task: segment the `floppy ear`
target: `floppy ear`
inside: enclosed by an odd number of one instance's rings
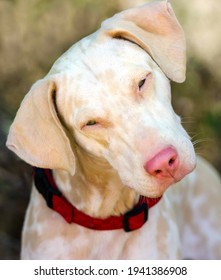
[[[14,152],[25,161],[34,166],[43,168],[56,169],[63,169],[74,175],[75,169],[75,159],[70,142],[60,121],[57,114],[55,105],[56,89],[55,81],[43,79],[34,84],[29,92],[24,99],[11,126],[6,144],[8,148]]]
[[[113,37],[126,39],[137,44],[145,50],[161,68],[168,78],[176,82],[182,82],[185,80],[186,62],[186,50],[185,37],[182,29],[176,17],[170,4],[166,0],[149,3],[145,5],[129,9],[117,14],[111,18],[104,21],[101,26],[101,32]]]

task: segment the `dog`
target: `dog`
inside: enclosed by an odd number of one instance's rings
[[[99,30],[75,44],[55,62],[47,76],[36,82],[24,99],[10,128],[6,146],[34,168],[34,182],[23,228],[21,258],[26,259],[221,259],[221,187],[219,175],[211,165],[203,159],[196,156],[190,138],[182,126],[180,118],[174,111],[171,105],[170,80],[180,83],[185,80],[186,62],[186,49],[184,33],[168,1],[157,1],[123,11],[104,21]]]

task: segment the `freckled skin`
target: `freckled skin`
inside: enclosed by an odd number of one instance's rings
[[[79,92],[70,86],[65,92],[58,92],[57,99],[57,105],[60,117],[74,139],[72,144],[76,160],[76,169],[74,177],[65,171],[54,170],[53,173],[58,186],[71,203],[86,213],[98,217],[104,217],[124,213],[136,203],[139,193],[149,196],[158,196],[165,192],[165,188],[152,178],[145,174],[142,166],[146,159],[151,157],[160,147],[164,147],[165,142],[171,143],[177,148],[180,157],[184,156],[188,163],[194,162],[191,143],[179,123],[170,105],[168,82],[164,75],[145,53],[141,54],[138,48],[127,43],[126,50],[147,60],[147,68],[152,71],[154,79],[152,86],[147,88],[147,106],[143,107],[141,99],[135,104],[134,91],[130,96],[130,83],[123,92],[118,90],[123,84],[101,86],[90,91],[91,84],[86,79],[79,88]],[[214,232],[220,231],[220,225],[216,224],[218,212],[207,221],[209,230],[205,231],[199,225],[205,210],[200,212],[194,207],[193,197],[204,196],[204,201],[200,208],[208,207],[208,201],[214,200],[213,195],[217,201],[213,208],[217,207],[220,194],[208,192],[205,182],[214,182],[214,190],[218,193],[219,182],[213,172],[203,171],[211,168],[199,161],[199,166],[190,176],[194,177],[190,185],[188,176],[167,191],[160,203],[150,210],[148,223],[139,230],[134,232],[128,233],[121,231],[95,232],[74,224],[69,225],[58,215],[46,207],[45,202],[38,193],[34,191],[27,216],[27,220],[24,226],[22,258],[69,259],[170,259],[191,258],[220,258],[220,252],[217,248],[220,238],[213,241],[209,241],[213,236],[209,223],[214,223]],[[85,107],[89,119],[94,116],[93,105],[96,101],[96,111],[109,125],[103,129],[91,127],[81,129],[81,123],[85,114]],[[138,69],[132,65],[130,71],[131,78]],[[40,231],[34,222],[38,213],[38,222],[41,226]],[[161,98],[159,92],[162,87],[167,94]],[[154,112],[159,106],[163,103],[164,111]],[[158,115],[164,116],[162,124],[156,120]],[[201,173],[208,174],[208,178],[201,181]],[[96,81],[103,84],[107,77],[103,77]],[[152,117],[155,122],[153,126],[148,124]],[[142,114],[142,109],[148,110],[149,114]],[[128,68],[124,74],[122,66],[121,74],[128,75]],[[75,80],[71,81],[66,78],[69,84],[75,84]],[[161,81],[160,88],[154,83]],[[116,96],[112,98],[114,92],[119,92]],[[125,177],[129,176],[126,180],[129,184],[124,183]],[[139,111],[135,107],[140,103]],[[93,102],[91,106],[91,96],[93,96]],[[140,190],[143,180],[144,187]],[[50,229],[47,223],[50,219]],[[54,247],[59,248],[55,253]],[[162,101],[156,100],[156,96]],[[116,102],[114,106],[109,105]]]
[[[193,147],[189,137],[181,125],[180,119],[175,113],[171,105],[171,93],[169,79],[180,82],[184,79],[185,62],[183,34],[177,21],[172,17],[168,24],[167,20],[174,14],[167,1],[161,1],[158,8],[151,10],[157,20],[149,26],[147,17],[140,12],[126,14],[139,25],[132,24],[132,32],[125,31],[127,38],[122,39],[119,31],[112,31],[110,27],[117,22],[130,30],[131,24],[123,20],[130,20],[125,16],[118,21],[118,16],[104,23],[102,28],[73,46],[57,60],[46,77],[35,84],[27,95],[20,108],[10,131],[8,147],[33,166],[53,169],[53,177],[63,194],[75,207],[89,215],[102,218],[125,213],[136,204],[140,195],[151,197],[163,196],[159,203],[149,210],[148,221],[138,230],[128,233],[121,230],[99,231],[87,229],[76,224],[69,224],[58,214],[47,207],[44,199],[34,186],[26,215],[22,236],[21,259],[221,259],[221,189],[220,178],[210,165],[201,158],[197,158],[198,164],[194,171],[196,159]],[[171,146],[176,150],[179,158],[179,165],[173,177],[160,180],[146,171],[144,167],[146,163],[162,150]],[[157,38],[151,43],[151,38],[148,34],[156,29]],[[142,36],[141,28],[147,28],[143,42],[137,37]],[[175,48],[169,49],[173,41],[175,37]],[[163,8],[163,15],[157,13]],[[147,40],[152,47],[144,42]],[[142,86],[140,82],[146,79]],[[156,45],[162,41],[161,46]]]

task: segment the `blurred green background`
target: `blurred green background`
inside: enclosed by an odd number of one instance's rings
[[[21,229],[31,187],[31,168],[5,148],[5,143],[9,127],[13,119],[21,101],[33,83],[44,76],[49,70],[53,63],[64,51],[81,38],[96,30],[104,19],[123,9],[149,1],[135,0],[117,0],[111,1],[97,0],[0,0],[0,216],[0,259],[19,259]],[[182,84],[172,84],[174,109],[177,113],[183,117],[183,124],[191,136],[193,141],[197,141],[196,152],[209,160],[221,172],[221,75],[221,20],[220,16],[221,6],[221,0],[200,1],[170,0],[186,34],[188,51],[187,80]]]

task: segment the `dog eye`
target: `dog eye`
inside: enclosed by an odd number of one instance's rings
[[[86,124],[86,126],[92,126],[97,124],[97,122],[93,120],[89,120]]]
[[[152,77],[152,73],[150,72],[148,73],[147,73],[146,77],[141,80],[140,81],[138,84],[139,91],[141,91],[145,85],[146,84],[150,84]]]
[[[138,83],[139,90],[141,90],[141,89],[145,83],[146,79],[147,78],[143,79]]]

